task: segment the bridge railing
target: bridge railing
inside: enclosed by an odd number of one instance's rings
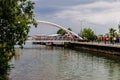
[[[62,36],[58,36],[60,37],[43,37],[35,39],[35,38],[32,40],[61,40],[74,41],[79,41],[79,38],[73,38]]]

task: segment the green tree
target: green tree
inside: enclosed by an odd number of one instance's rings
[[[66,34],[66,31],[62,29],[59,29],[57,32],[57,34],[61,34],[62,35]]]
[[[69,27],[68,30],[72,31],[71,27],[70,29]]]
[[[110,28],[109,31],[109,33],[110,43],[113,43],[114,36],[115,38],[117,35],[116,30],[114,28]]]
[[[110,28],[109,31],[110,37],[116,37],[117,33],[116,34],[116,29],[112,28]]]
[[[84,38],[87,38],[89,40],[94,40],[95,39],[95,35],[93,30],[90,28],[85,28],[80,32],[80,36]]]
[[[57,32],[57,34],[65,35],[67,32],[65,30],[61,29],[60,28]],[[68,30],[72,31],[71,27],[70,29],[69,27]]]
[[[9,64],[8,63],[8,62],[12,57],[14,54],[14,45],[20,45],[22,48],[22,44],[26,42],[25,41],[27,38],[28,33],[30,29],[30,25],[32,24],[36,26],[37,25],[35,20],[34,17],[33,11],[34,7],[34,3],[29,0],[0,0],[0,80],[6,80],[4,74],[7,74],[7,72],[10,68]]]
[[[120,34],[120,24],[118,24],[118,29]]]

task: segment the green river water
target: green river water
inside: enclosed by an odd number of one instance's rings
[[[14,66],[14,67],[11,71],[9,76],[9,80],[120,80],[120,60],[111,58],[109,57],[104,57],[100,55],[96,55],[100,53],[94,53],[93,55],[93,52],[80,51],[68,49],[61,47],[55,47],[36,45],[28,45],[30,46],[26,46],[24,50],[17,49],[17,53],[15,57],[11,60],[11,62]]]

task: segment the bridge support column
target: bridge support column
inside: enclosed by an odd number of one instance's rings
[[[45,45],[50,46],[54,45],[53,44],[53,42],[46,42]]]

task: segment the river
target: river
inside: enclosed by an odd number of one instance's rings
[[[30,46],[26,46],[23,50],[17,49],[17,53],[15,57],[11,60],[11,64],[15,65],[14,66],[14,67],[11,71],[9,76],[9,80],[120,80],[120,61],[116,59],[116,60],[111,58],[105,57],[96,54],[99,54],[97,53],[92,54],[92,52],[80,51],[69,49],[68,49],[61,47],[55,47],[36,45],[32,45]]]

